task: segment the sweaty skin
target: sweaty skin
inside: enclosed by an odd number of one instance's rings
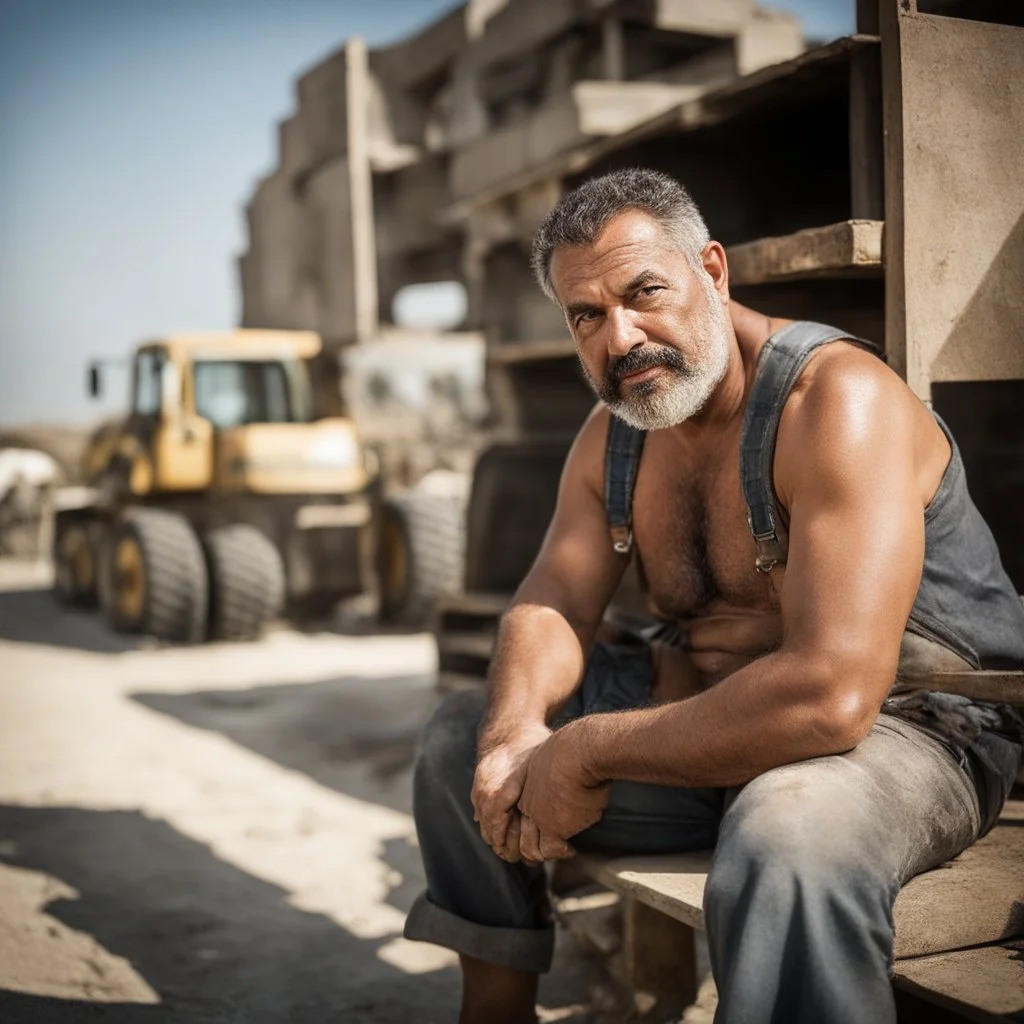
[[[951,456],[950,445],[928,410],[882,361],[851,344],[838,342],[820,349],[802,373],[782,414],[774,463],[774,483],[785,519],[780,534],[785,560],[768,575],[758,573],[739,480],[739,437],[759,351],[769,335],[789,321],[769,318],[730,301],[725,253],[716,241],[704,248],[701,271],[695,270],[657,222],[640,211],[627,211],[611,220],[593,245],[555,250],[551,279],[588,376],[601,382],[610,364],[638,346],[671,346],[693,365],[702,359],[701,303],[717,302],[728,326],[729,354],[725,375],[696,416],[648,435],[633,496],[635,552],[647,583],[651,611],[686,628],[692,650],[655,648],[655,707],[609,715],[586,716],[552,734],[546,725],[579,683],[599,625],[629,561],[610,545],[603,495],[607,408],[598,406],[581,429],[565,466],[555,513],[541,552],[502,621],[490,678],[489,710],[481,733],[473,800],[483,837],[504,858],[538,860],[570,855],[569,837],[600,819],[611,779],[694,787],[737,785],[784,763],[848,751],[868,733],[895,675],[902,634],[919,584],[924,550],[924,514]],[[671,386],[670,372],[656,368],[622,381],[621,389]],[[714,291],[700,287],[698,272],[709,274]]]

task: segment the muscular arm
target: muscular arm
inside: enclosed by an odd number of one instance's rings
[[[568,457],[560,485],[555,513],[538,558],[502,619],[489,674],[489,704],[480,732],[473,801],[484,838],[497,850],[512,859],[518,856],[518,816],[513,812],[522,790],[529,753],[549,736],[548,721],[579,684],[591,646],[605,610],[625,570],[627,560],[614,554],[609,540],[603,498],[603,463],[608,414],[597,410],[586,422]],[[547,846],[546,857],[566,851]]]
[[[780,649],[744,667],[701,694],[660,708],[586,717],[557,733],[550,747],[562,746],[579,759],[586,785],[616,779],[687,786],[738,785],[777,765],[851,749],[868,733],[895,674],[901,637],[919,584],[924,548],[923,506],[915,474],[913,398],[893,373],[858,356],[839,372],[821,375],[786,407],[776,453],[776,486],[791,518],[788,563],[780,597],[784,631]],[[521,806],[527,809],[532,798],[530,779]]]
[[[603,463],[607,416],[598,410],[588,420],[569,454],[563,474],[554,515],[537,560],[517,592],[500,625],[496,649],[489,673],[489,707],[481,733],[482,748],[525,725],[542,724],[563,704],[581,680],[585,662],[606,607],[626,567],[626,559],[614,554],[609,541],[603,498]]]

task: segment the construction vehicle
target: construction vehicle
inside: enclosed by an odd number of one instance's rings
[[[132,404],[125,419],[96,431],[83,459],[88,499],[58,510],[53,531],[57,598],[68,605],[98,605],[114,629],[178,642],[251,638],[285,608],[322,607],[365,589],[372,569],[372,527],[377,475],[349,417],[316,417],[309,367],[321,350],[321,339],[312,331],[238,330],[220,333],[179,334],[141,344],[132,358]],[[94,362],[88,373],[92,396],[101,392],[102,366]]]

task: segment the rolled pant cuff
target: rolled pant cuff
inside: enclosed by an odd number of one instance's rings
[[[404,937],[410,940],[427,942],[451,949],[458,953],[497,965],[534,973],[543,973],[549,970],[553,955],[555,931],[552,926],[542,929],[525,929],[494,927],[472,923],[430,902],[425,892],[416,899],[406,919]]]

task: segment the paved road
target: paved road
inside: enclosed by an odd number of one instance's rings
[[[400,938],[404,913],[423,882],[410,811],[410,769],[417,730],[434,707],[432,641],[426,636],[367,637],[277,631],[255,644],[165,648],[112,635],[90,614],[59,610],[51,603],[46,568],[0,562],[0,1021],[233,1022],[454,1022],[459,982],[451,954]],[[547,1020],[588,1020],[579,1000],[595,977],[567,950],[541,992]]]

